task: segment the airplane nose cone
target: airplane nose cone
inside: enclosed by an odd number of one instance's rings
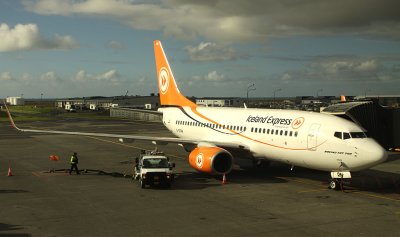
[[[371,165],[375,165],[379,164],[383,162],[387,159],[388,155],[385,149],[375,141],[373,139],[368,145],[364,147],[364,152],[367,154],[365,154],[369,162],[371,162]]]

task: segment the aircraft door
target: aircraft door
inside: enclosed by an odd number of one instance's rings
[[[308,150],[312,151],[316,151],[317,150],[317,146],[319,130],[321,125],[319,124],[312,124],[310,127],[307,138],[307,146]]]

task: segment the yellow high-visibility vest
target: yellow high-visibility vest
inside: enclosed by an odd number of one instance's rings
[[[78,160],[76,156],[72,155],[70,161],[71,164],[77,164],[78,162]]]

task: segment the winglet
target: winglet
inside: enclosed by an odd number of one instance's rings
[[[177,86],[171,69],[161,43],[159,40],[154,40],[154,51],[155,55],[156,67],[158,79],[158,85],[160,97],[160,104],[166,106],[183,106],[196,107],[196,104],[191,101],[181,94]]]
[[[5,106],[7,113],[11,123],[11,127],[16,129],[19,130],[19,129],[15,124],[10,112],[7,105],[6,101],[3,100],[3,102]]]

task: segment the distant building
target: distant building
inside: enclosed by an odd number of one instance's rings
[[[55,103],[57,108],[63,108],[67,110],[74,108],[79,110],[80,109],[101,110],[105,109],[107,110],[111,108],[120,107],[142,109],[150,109],[154,110],[158,109],[159,105],[159,96],[152,95],[150,96],[128,96],[106,97],[92,97],[74,98],[58,99]]]
[[[131,96],[127,97],[123,96],[119,97],[114,97],[113,102],[116,106],[112,106],[114,107],[118,106],[119,107],[130,108],[143,109],[147,109],[156,110],[159,108],[160,104],[160,100],[158,95],[153,95],[153,94],[149,96]]]
[[[353,99],[356,100],[371,100],[378,101],[379,104],[383,106],[393,107],[396,108],[400,108],[400,95],[369,95],[365,96],[357,96]]]
[[[240,105],[243,101],[241,98],[234,97],[224,98],[219,97],[215,97],[213,98],[199,98],[195,99],[195,103],[200,106],[213,107],[239,107]]]
[[[11,105],[25,105],[25,101],[24,98],[20,97],[7,97],[6,100],[7,103]]]

